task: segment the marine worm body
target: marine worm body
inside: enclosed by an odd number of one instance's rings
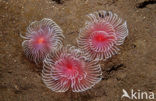
[[[101,11],[97,12],[87,15],[89,19],[90,20],[86,21],[85,27],[81,29],[79,36],[77,40],[78,45],[81,50],[91,59],[105,60],[109,58],[118,53],[119,49],[117,46],[123,44],[124,41],[128,34],[128,31],[126,21],[124,21],[120,18],[119,18],[117,14],[113,14],[112,12],[108,11]]]
[[[63,48],[56,52],[51,52],[53,53],[48,54],[43,63],[44,64],[42,74],[42,78],[47,87],[53,91],[58,92],[64,92],[70,89],[74,92],[81,92],[87,90],[91,88],[97,83],[101,80],[101,76],[102,74],[100,66],[97,61],[91,61],[86,58],[79,49],[77,49],[73,46],[67,46]]]
[[[25,39],[22,44],[25,54],[28,58],[36,63],[42,62],[46,55],[52,51],[57,50],[57,49],[62,47],[62,43],[64,36],[61,29],[53,20],[46,18],[45,18],[40,21],[37,21],[33,22],[28,26],[26,36],[23,36],[21,37]]]

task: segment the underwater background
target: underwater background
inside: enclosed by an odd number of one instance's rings
[[[156,4],[150,2],[153,0],[0,0],[0,101],[120,101],[122,94],[122,89],[130,90],[131,89],[156,92],[156,31],[155,33],[156,25]],[[45,86],[41,78],[42,65],[37,66],[32,62],[30,62],[25,56],[21,44],[23,40],[20,36],[20,34],[25,34],[27,26],[32,22],[36,20],[40,20],[44,18],[48,18],[52,19],[62,28],[64,36],[66,37],[64,41],[64,45],[70,44],[76,46],[77,46],[76,39],[77,38],[81,28],[84,26],[85,19],[85,15],[99,10],[107,10],[111,11],[127,21],[128,31],[129,29],[129,34],[125,41],[123,45],[120,46],[121,51],[116,55],[109,59],[100,63],[102,68],[103,76],[102,80],[91,89],[81,93],[75,93],[70,91],[63,93],[57,93],[52,91]],[[122,101],[130,101],[127,99],[122,99]]]

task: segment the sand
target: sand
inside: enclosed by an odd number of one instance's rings
[[[0,0],[0,101],[121,101],[122,89],[126,89],[129,93],[133,88],[135,91],[139,90],[149,92],[154,92],[156,95],[156,31],[155,33],[156,25],[156,5],[148,0],[65,0],[60,2],[56,2],[59,0]],[[29,61],[24,54],[21,44],[23,40],[20,36],[20,33],[24,35],[26,31],[27,26],[32,22],[36,20],[40,20],[43,18],[48,18],[52,19],[63,29],[63,33],[66,38],[64,41],[64,45],[70,44],[77,46],[76,39],[78,36],[80,30],[84,25],[86,19],[85,15],[99,10],[108,10],[113,12],[117,14],[122,18],[127,21],[129,31],[129,35],[126,39],[124,44],[120,46],[121,51],[110,59],[102,62],[101,63],[103,73],[103,77],[102,81],[97,84],[91,89],[81,93],[74,93],[70,91],[63,93],[57,93],[52,91],[46,87],[42,81],[41,76],[41,71],[42,65],[36,66],[33,62]],[[129,99],[123,97],[122,101],[129,101]],[[141,101],[147,101],[146,99]]]

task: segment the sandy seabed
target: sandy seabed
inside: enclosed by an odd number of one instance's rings
[[[156,4],[150,2],[150,0],[65,0],[60,2],[56,2],[59,0],[0,0],[0,101],[121,101],[121,97],[122,93],[122,89],[126,89],[129,93],[133,89],[137,91],[138,89],[142,91],[153,92],[156,94],[156,30]],[[120,46],[121,51],[116,55],[106,61],[101,63],[103,73],[103,77],[102,81],[94,86],[93,88],[82,93],[74,93],[70,91],[63,93],[57,93],[53,92],[46,87],[43,83],[41,77],[41,70],[42,66],[37,66],[26,58],[23,52],[21,44],[23,40],[20,36],[20,33],[25,34],[26,28],[29,24],[35,20],[40,20],[43,18],[50,18],[54,20],[63,30],[66,38],[64,41],[64,45],[70,44],[77,46],[76,39],[80,30],[84,26],[85,20],[85,15],[99,10],[108,10],[118,14],[119,16],[127,21],[129,31],[129,35],[126,39],[124,44]],[[125,98],[122,101],[129,101],[129,99]],[[143,101],[148,101],[144,99]]]

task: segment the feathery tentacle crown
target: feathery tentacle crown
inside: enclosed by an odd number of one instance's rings
[[[62,47],[62,43],[64,36],[61,29],[53,20],[46,18],[45,18],[40,21],[35,21],[33,22],[28,26],[26,36],[20,36],[25,39],[22,44],[25,53],[28,58],[36,63],[40,62],[44,61],[43,60],[50,51],[53,51],[57,49]]]
[[[87,59],[79,49],[77,49],[73,46],[67,46],[55,52],[50,52],[52,53],[48,54],[43,63],[42,78],[47,87],[53,91],[60,92],[64,92],[70,89],[72,89],[73,92],[81,92],[91,88],[93,86],[101,80],[101,75],[102,75],[100,66],[97,61],[91,61]]]
[[[113,55],[118,53],[119,49],[117,46],[123,44],[123,43],[125,39],[128,35],[128,31],[126,21],[123,21],[120,17],[119,19],[118,15],[109,11],[99,11],[88,15],[89,20],[87,21],[86,22],[85,27],[82,29],[81,29],[77,42],[79,47],[82,51],[86,53],[87,57],[88,56],[92,59],[105,60],[109,58]]]

